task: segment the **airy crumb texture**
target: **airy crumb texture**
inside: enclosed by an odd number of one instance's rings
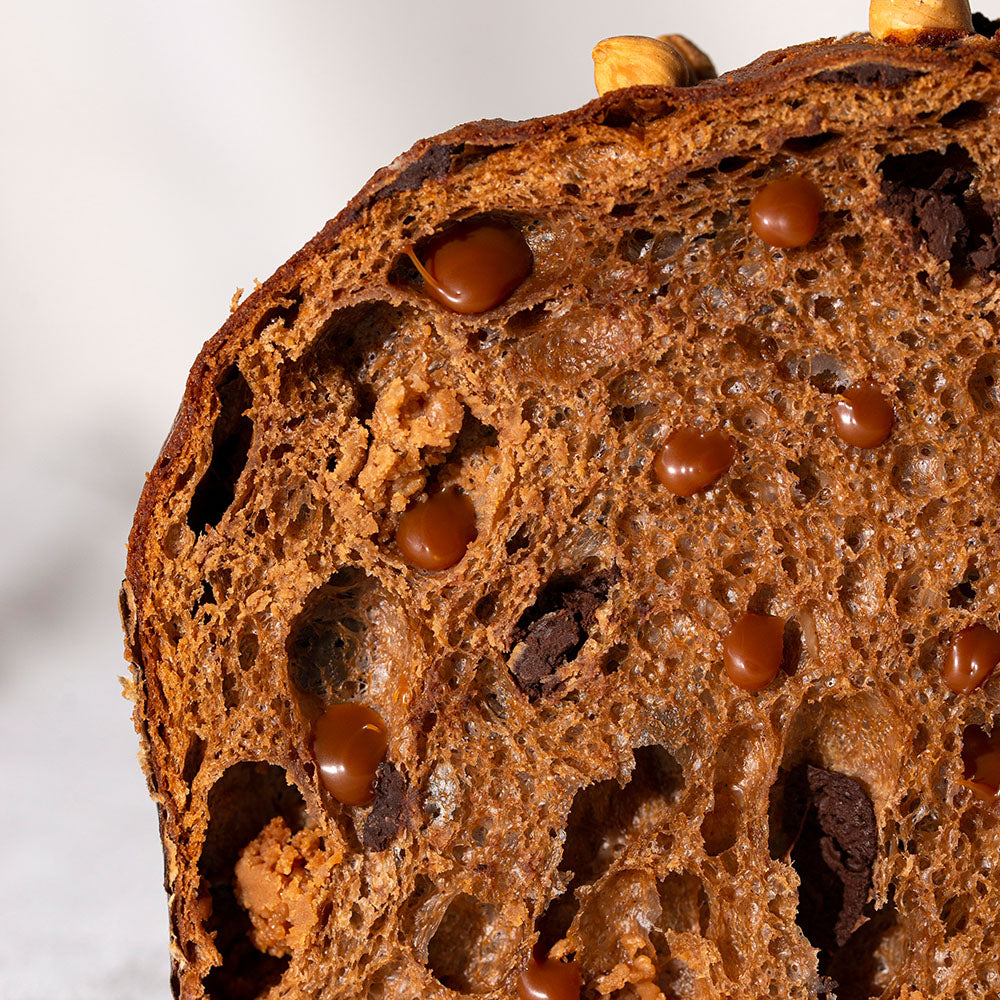
[[[175,426],[148,480],[133,527],[122,607],[137,696],[135,718],[162,829],[173,941],[173,991],[186,1000],[514,997],[518,972],[535,944],[581,963],[584,998],[996,997],[998,993],[1000,802],[962,784],[966,726],[992,731],[1000,672],[970,694],[955,695],[940,676],[952,636],[976,622],[998,628],[1000,425],[1000,44],[981,35],[936,48],[881,46],[862,36],[771,53],[743,71],[685,89],[637,87],[548,120],[474,123],[419,145],[377,176],[346,210],[238,308],[196,361]],[[535,258],[531,276],[499,307],[477,316],[452,314],[428,298],[406,251],[452,221],[485,214],[507,220],[525,234]],[[326,704],[363,701],[386,720],[390,745],[371,807],[342,807],[320,787],[311,753],[311,726]],[[393,542],[400,515],[412,501],[454,486],[474,503],[477,535],[459,565],[435,573],[408,567]],[[823,192],[820,231],[806,247],[777,251],[752,234],[748,203],[764,183],[796,173]],[[680,423],[727,433],[737,458],[713,485],[684,499],[664,490],[650,469],[657,450]],[[747,611],[785,621],[781,670],[756,694],[734,687],[722,664],[728,628]],[[896,414],[890,438],[877,448],[850,447],[835,434],[831,408],[846,388],[869,379],[881,386]]]

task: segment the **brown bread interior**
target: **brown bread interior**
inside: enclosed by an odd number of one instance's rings
[[[999,808],[960,785],[965,727],[992,727],[1000,679],[957,696],[940,679],[950,637],[976,621],[997,627],[1000,477],[1000,60],[997,43],[978,36],[940,49],[881,47],[861,37],[770,54],[743,72],[685,90],[635,88],[566,115],[520,125],[481,122],[414,148],[239,309],[196,361],[180,413],[139,504],[122,599],[141,740],[164,839],[176,993],[187,999],[514,996],[517,972],[535,942],[582,963],[585,997],[987,996],[997,993]],[[452,221],[484,214],[513,221],[534,253],[534,272],[499,309],[458,317],[428,299],[404,251]],[[325,704],[361,700],[386,719],[391,744],[373,808],[345,808],[320,789],[310,752],[310,726]],[[474,501],[479,535],[458,567],[432,574],[405,565],[392,540],[402,510],[430,490],[456,485]],[[665,492],[649,471],[655,451],[678,422],[726,429],[739,457],[714,487],[683,500]],[[796,172],[814,180],[826,201],[818,236],[802,250],[774,250],[750,232],[747,204],[765,182]],[[722,638],[747,609],[787,621],[779,677],[756,695],[737,689],[722,671]],[[830,407],[845,387],[870,378],[885,387],[897,414],[891,438],[877,449],[850,448],[833,434]],[[540,682],[511,669],[512,644],[569,595],[589,609]]]

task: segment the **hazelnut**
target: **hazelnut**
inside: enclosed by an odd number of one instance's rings
[[[619,36],[602,40],[594,47],[592,54],[595,66],[594,78],[598,93],[602,96],[611,91],[628,87],[650,84],[678,87],[687,85],[691,77],[687,62],[676,49],[661,40],[642,36]]]
[[[679,34],[664,34],[657,38],[676,50],[688,65],[691,83],[717,78],[717,73],[715,67],[708,55],[703,51],[688,38]]]
[[[871,0],[869,18],[871,34],[877,39],[909,44],[941,37],[949,38],[972,33],[972,17],[968,0]]]

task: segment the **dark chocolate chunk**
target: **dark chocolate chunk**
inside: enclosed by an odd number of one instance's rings
[[[844,83],[864,87],[877,87],[892,88],[926,74],[922,71],[889,63],[871,62],[864,62],[849,66],[823,71],[813,76],[811,80],[827,83]]]
[[[800,877],[798,922],[811,943],[821,952],[820,971],[824,970],[830,959],[848,940],[861,920],[872,888],[872,871],[877,852],[877,826],[872,804],[859,782],[843,774],[812,765],[804,765],[789,773],[785,791],[784,829],[792,834],[791,860]]]
[[[973,269],[979,273],[1000,271],[1000,205],[990,204],[983,207],[992,220],[992,231],[980,235],[977,248],[969,252],[969,261]]]
[[[976,33],[991,38],[995,36],[1000,29],[1000,19],[990,19],[978,12],[974,12],[972,15],[973,28]]]
[[[393,180],[378,191],[377,198],[382,200],[392,194],[417,189],[427,180],[441,180],[449,173],[453,153],[461,149],[461,145],[434,145],[416,160],[405,167]]]
[[[931,150],[921,153],[887,157],[879,168],[882,178],[882,207],[912,227],[917,245],[922,243],[935,258],[949,263],[953,274],[970,271],[985,276],[1000,269],[1000,216],[995,205],[985,206],[973,187],[976,165],[965,149],[952,143],[943,153]]]
[[[829,996],[835,998],[840,987],[838,981],[832,977],[824,976],[818,976],[811,987],[812,992],[818,997],[825,997]]]
[[[376,770],[375,787],[375,797],[372,809],[365,821],[363,832],[363,846],[368,850],[381,851],[387,848],[403,825],[405,800],[407,788],[406,780],[399,770],[390,762],[382,762]]]
[[[606,600],[611,587],[618,576],[617,569],[579,576],[553,579],[543,588],[534,606],[524,613],[514,629],[509,667],[520,688],[533,699],[552,690],[558,682],[557,672],[561,666],[573,660],[585,642],[598,610]]]

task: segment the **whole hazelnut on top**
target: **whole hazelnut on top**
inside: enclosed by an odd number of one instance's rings
[[[870,32],[876,39],[907,44],[925,41],[946,40],[973,32],[972,17],[968,0],[871,0],[869,15]]]
[[[691,73],[687,62],[674,47],[659,39],[641,36],[617,36],[599,41],[592,51],[595,84],[600,96],[611,91],[639,85],[687,86],[691,79]]]

